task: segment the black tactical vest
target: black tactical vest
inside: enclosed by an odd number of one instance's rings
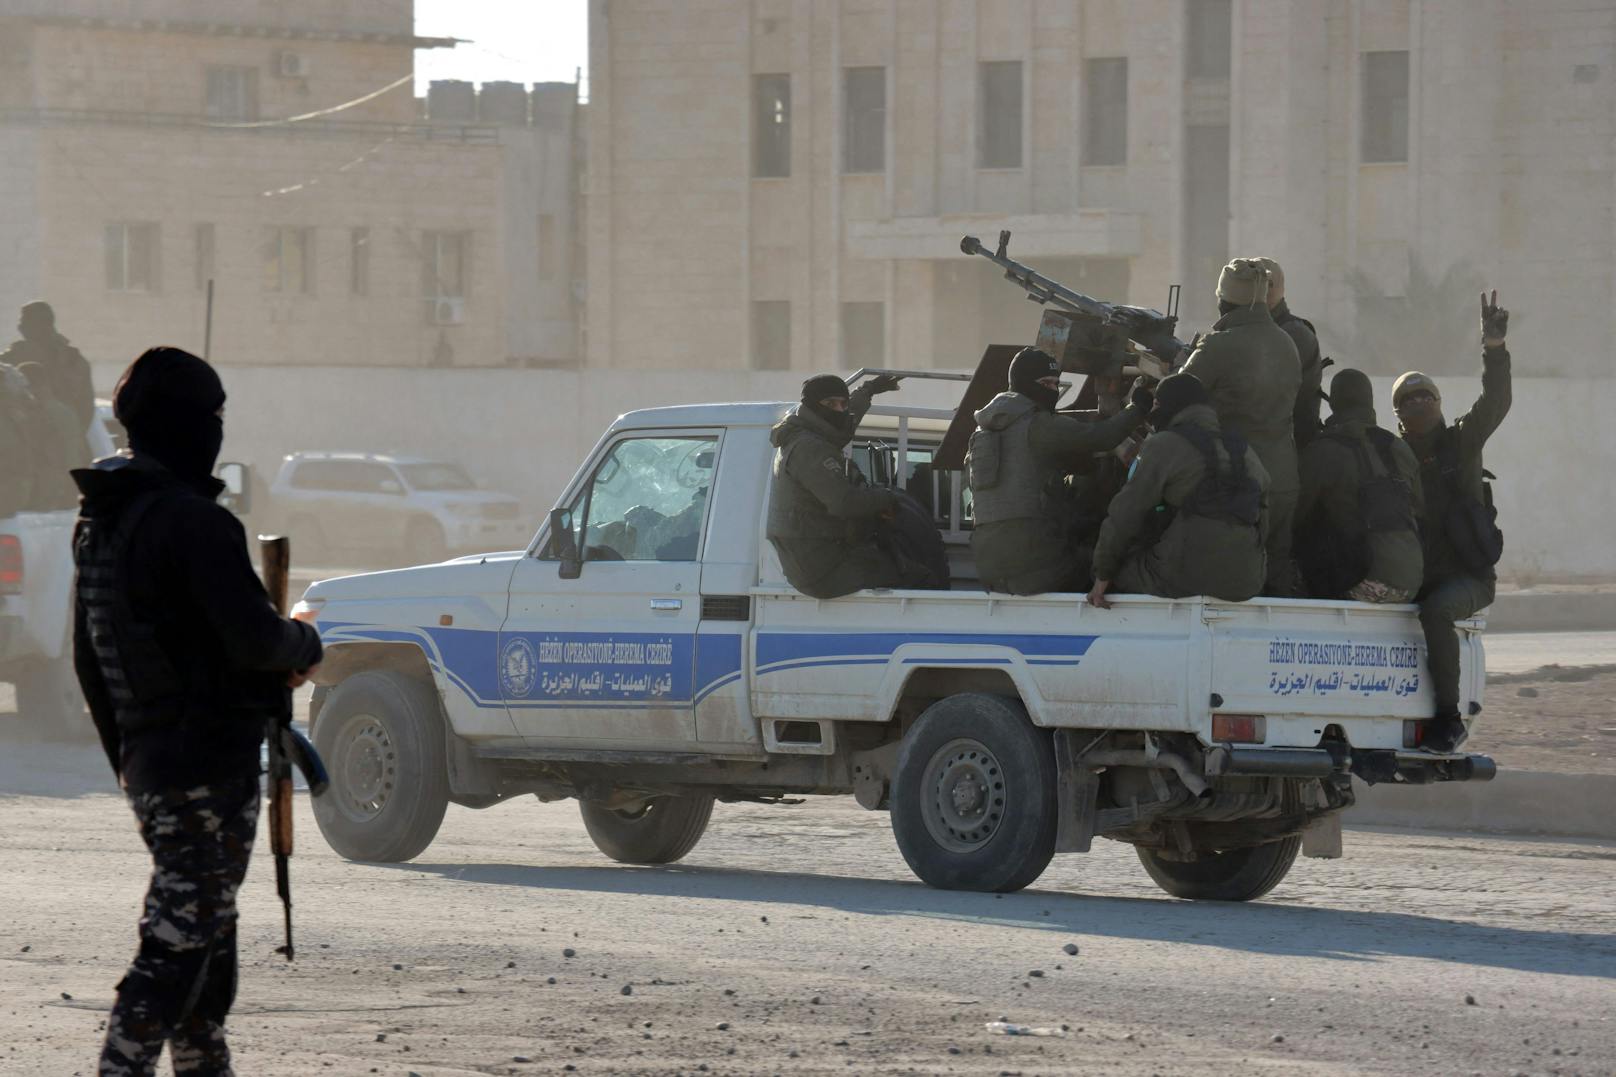
[[[185,684],[158,642],[154,625],[138,616],[128,598],[127,564],[130,541],[137,527],[162,493],[154,490],[136,497],[115,520],[81,518],[75,530],[74,543],[78,599],[84,606],[90,641],[115,711],[118,727],[127,734],[182,721]]]
[[[1370,427],[1366,432],[1367,440],[1376,450],[1380,463],[1379,472],[1364,440],[1346,433],[1327,430],[1324,435],[1349,448],[1356,455],[1359,471],[1358,501],[1364,531],[1376,533],[1416,530],[1412,484],[1397,472],[1391,448],[1394,437],[1390,432],[1378,427]]]
[[[1231,522],[1245,526],[1256,526],[1261,515],[1262,486],[1247,472],[1245,456],[1249,444],[1242,436],[1232,431],[1224,431],[1215,439],[1211,432],[1188,423],[1170,427],[1169,432],[1183,437],[1198,450],[1204,461],[1203,476],[1192,493],[1178,508],[1178,512]],[[1216,451],[1217,439],[1221,441],[1228,456],[1228,467],[1221,467]]]

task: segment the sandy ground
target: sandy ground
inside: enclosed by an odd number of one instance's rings
[[[1616,774],[1616,664],[1593,666],[1551,666],[1520,673],[1501,674],[1489,673],[1484,710],[1464,750],[1492,755],[1501,768],[1558,772]]]
[[[1347,860],[1302,861],[1266,902],[1242,906],[1177,902],[1156,891],[1128,848],[1104,842],[1089,856],[1058,858],[1033,890],[1004,897],[931,891],[912,881],[882,815],[829,799],[794,807],[719,806],[706,838],[683,864],[654,870],[613,865],[593,850],[571,804],[541,805],[527,798],[480,813],[452,807],[438,841],[413,865],[361,865],[340,860],[322,842],[303,802],[296,865],[299,959],[290,966],[272,953],[280,926],[269,861],[261,848],[243,895],[243,984],[231,1029],[240,1073],[264,1075],[839,1073],[1616,1073],[1616,896],[1609,884],[1616,846],[1426,834],[1349,831]],[[106,1008],[129,952],[147,863],[124,805],[106,790],[93,750],[7,746],[0,760],[1,813],[0,1028],[0,1074],[90,1074]],[[1007,1038],[985,1028],[1000,1018],[1065,1034]]]

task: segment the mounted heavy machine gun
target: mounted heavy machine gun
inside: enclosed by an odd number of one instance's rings
[[[990,251],[976,236],[964,236],[959,246],[964,254],[982,256],[1003,269],[1005,278],[1024,289],[1028,299],[1045,307],[1033,345],[1055,358],[1066,372],[1093,376],[1143,376],[1158,381],[1183,364],[1189,351],[1175,335],[1180,285],[1170,287],[1167,313],[1145,308],[1104,302],[1074,290],[1007,256],[1011,232],[1000,231],[997,248]],[[935,459],[938,468],[960,469],[970,434],[975,428],[974,413],[1005,387],[1009,363],[1021,345],[990,345],[983,355]],[[1074,402],[1080,407],[1094,406],[1092,387],[1085,385]]]

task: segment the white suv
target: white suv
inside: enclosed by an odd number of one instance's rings
[[[458,464],[424,458],[361,453],[301,452],[286,456],[269,492],[275,518],[295,539],[322,552],[399,550],[417,562],[439,561],[452,551],[470,552],[524,547],[532,535],[515,497],[481,489]]]

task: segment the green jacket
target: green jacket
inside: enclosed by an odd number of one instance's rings
[[[1222,317],[1208,334],[1201,339],[1182,370],[1197,376],[1207,388],[1221,424],[1244,435],[1263,463],[1276,494],[1297,490],[1298,478],[1293,423],[1301,376],[1300,359],[1291,337],[1275,323],[1266,306],[1241,307]]]
[[[819,583],[832,573],[854,547],[871,539],[878,516],[897,509],[897,496],[889,489],[856,485],[847,477],[843,449],[852,439],[854,428],[870,406],[871,395],[855,390],[850,400],[851,423],[847,430],[838,429],[806,407],[798,406],[771,430],[771,442],[775,447],[766,534],[776,550],[789,583],[805,593],[814,594]]]
[[[1301,378],[1293,414],[1293,435],[1298,453],[1321,432],[1320,405],[1324,369],[1316,332],[1309,321],[1298,316],[1290,310],[1286,301],[1282,300],[1270,310],[1275,323],[1290,336],[1297,349],[1300,365]]]
[[[1155,432],[1141,447],[1131,477],[1110,504],[1094,555],[1094,578],[1114,581],[1126,560],[1136,559],[1138,572],[1154,593],[1166,597],[1209,595],[1231,601],[1242,601],[1261,592],[1266,572],[1267,495],[1271,479],[1252,447],[1246,449],[1245,466],[1264,492],[1264,510],[1255,526],[1176,511],[1198,488],[1206,468],[1201,452],[1188,440],[1170,429],[1193,424],[1214,434],[1221,432],[1217,415],[1209,405],[1191,405],[1175,416],[1169,431]],[[1170,522],[1152,542],[1165,506]],[[1228,460],[1221,441],[1216,450],[1220,463]]]
[[[1089,456],[1118,446],[1143,420],[1145,412],[1130,405],[1114,416],[1098,421],[1043,410],[1021,393],[1003,392],[975,414],[980,431],[1000,434],[999,478],[992,491],[973,491],[976,520],[971,543],[980,578],[990,590],[1012,593],[1041,593],[1071,577],[1081,566],[1072,565],[1072,542],[1075,525],[1074,502],[1060,480],[1086,464]]]
[[[1441,478],[1436,449],[1442,437],[1458,438],[1458,491],[1479,501],[1483,493],[1483,446],[1507,414],[1512,403],[1511,358],[1506,346],[1483,350],[1482,394],[1465,415],[1422,436],[1402,435],[1420,464],[1425,509],[1421,520],[1424,544],[1425,580],[1432,583],[1457,575],[1467,575],[1447,537],[1444,523],[1455,491]],[[1497,574],[1490,568],[1482,578],[1495,579]]]
[[[1325,425],[1323,435],[1310,442],[1300,455],[1301,485],[1295,518],[1300,528],[1316,510],[1323,510],[1332,529],[1344,534],[1357,534],[1365,528],[1358,490],[1367,477],[1361,473],[1359,453],[1336,437],[1343,434],[1361,443],[1373,462],[1381,459],[1368,437],[1368,430],[1376,425],[1373,409],[1335,414]],[[1369,566],[1365,579],[1417,593],[1422,582],[1424,565],[1420,535],[1416,530],[1368,532]],[[1412,486],[1414,515],[1418,520],[1423,509],[1420,469],[1412,451],[1402,440],[1392,440],[1391,454],[1396,473]]]

